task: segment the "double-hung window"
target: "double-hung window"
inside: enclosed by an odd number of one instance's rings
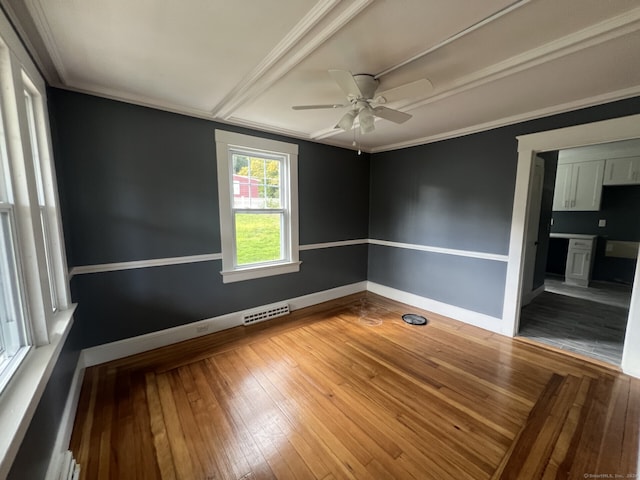
[[[216,143],[223,271],[223,283],[225,283],[299,271],[298,250],[297,167],[298,145],[219,130],[216,130]]]
[[[49,344],[51,332],[58,319],[69,318],[69,301],[65,274],[66,265],[59,226],[59,219],[48,137],[48,129],[42,93],[43,85],[37,88],[23,69],[20,73],[19,66],[6,46],[0,42],[0,84],[3,88],[0,100],[0,396],[18,370],[30,348]],[[59,309],[67,311],[57,316]]]

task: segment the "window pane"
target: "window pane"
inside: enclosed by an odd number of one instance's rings
[[[16,253],[13,238],[10,211],[0,211],[0,364],[13,356],[24,343],[22,325],[22,313],[18,288],[18,278],[16,262]]]
[[[42,170],[40,159],[38,142],[36,130],[34,104],[31,95],[26,91],[24,91],[27,114],[30,142],[32,151],[35,174],[36,186],[38,201],[41,206],[45,205]]]
[[[267,208],[282,208],[281,187],[280,189],[281,181],[281,162],[276,160],[270,160],[265,163],[265,176],[264,180],[265,190],[265,196],[267,204]]]
[[[236,264],[240,266],[258,263],[277,261],[282,259],[282,213],[235,213],[236,252]]]
[[[6,149],[6,139],[2,115],[0,113],[0,203],[12,203],[13,199],[11,186],[11,182],[9,180],[9,170],[8,157]]]
[[[281,160],[248,155],[235,151],[232,155],[233,169],[233,208],[270,209],[281,209],[283,204],[281,197]]]
[[[45,207],[40,207],[40,214],[41,226],[43,230],[44,240],[45,257],[48,277],[49,279],[49,292],[53,311],[56,311],[57,307],[57,297],[55,285],[55,281],[53,277],[53,262],[51,248],[50,244],[51,238],[46,219],[46,214]]]

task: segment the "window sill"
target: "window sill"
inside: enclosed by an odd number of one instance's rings
[[[299,272],[301,261],[295,261],[297,262],[284,263],[269,265],[265,265],[234,270],[228,270],[220,272],[223,277],[223,283],[230,283],[254,279],[283,274]]]
[[[0,438],[0,479],[7,476],[52,372],[73,322],[73,314],[77,305],[73,305],[69,308],[56,313],[50,335],[50,343],[39,347],[31,347],[24,360],[7,385],[5,389],[0,395],[0,430],[2,434]]]

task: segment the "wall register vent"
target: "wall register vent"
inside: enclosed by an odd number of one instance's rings
[[[274,318],[290,314],[289,304],[281,304],[266,308],[262,310],[255,311],[249,312],[244,314],[242,318],[244,325],[249,325]]]

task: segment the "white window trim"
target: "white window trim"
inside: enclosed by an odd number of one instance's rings
[[[34,173],[37,187],[36,191],[40,213],[47,278],[49,285],[48,290],[51,310],[55,312],[59,306],[68,304],[68,298],[59,296],[57,285],[67,281],[65,277],[66,261],[64,254],[64,247],[60,243],[60,231],[57,201],[57,191],[55,185],[50,154],[51,149],[47,115],[44,109],[44,98],[24,70],[22,71],[23,92],[29,96],[30,110],[27,104],[25,109],[29,131],[28,143],[33,157]],[[62,254],[55,255],[56,250]]]
[[[296,272],[300,270],[299,251],[298,210],[298,145],[216,129],[215,133],[217,164],[221,246],[223,267],[221,273],[224,283],[228,283]],[[274,263],[238,267],[234,265],[234,247],[232,197],[233,187],[233,169],[231,164],[229,151],[233,148],[289,155],[287,174],[285,179],[287,200],[286,217],[289,227],[289,238],[285,239],[285,246],[288,250],[288,260]]]
[[[75,306],[71,304],[68,285],[68,278],[55,175],[52,167],[51,142],[46,105],[46,85],[4,13],[0,11],[1,58],[0,79],[2,83],[2,108],[13,189],[15,221],[24,287],[25,305],[29,319],[27,325],[31,333],[31,344],[21,351],[24,359],[13,357],[19,364],[0,395],[0,479],[7,476],[47,384],[72,325]],[[53,313],[45,269],[45,258],[42,230],[39,224],[40,209],[37,200],[24,97],[24,89],[28,88],[39,97],[35,107],[41,164],[46,178],[45,193],[50,222],[58,310]]]

